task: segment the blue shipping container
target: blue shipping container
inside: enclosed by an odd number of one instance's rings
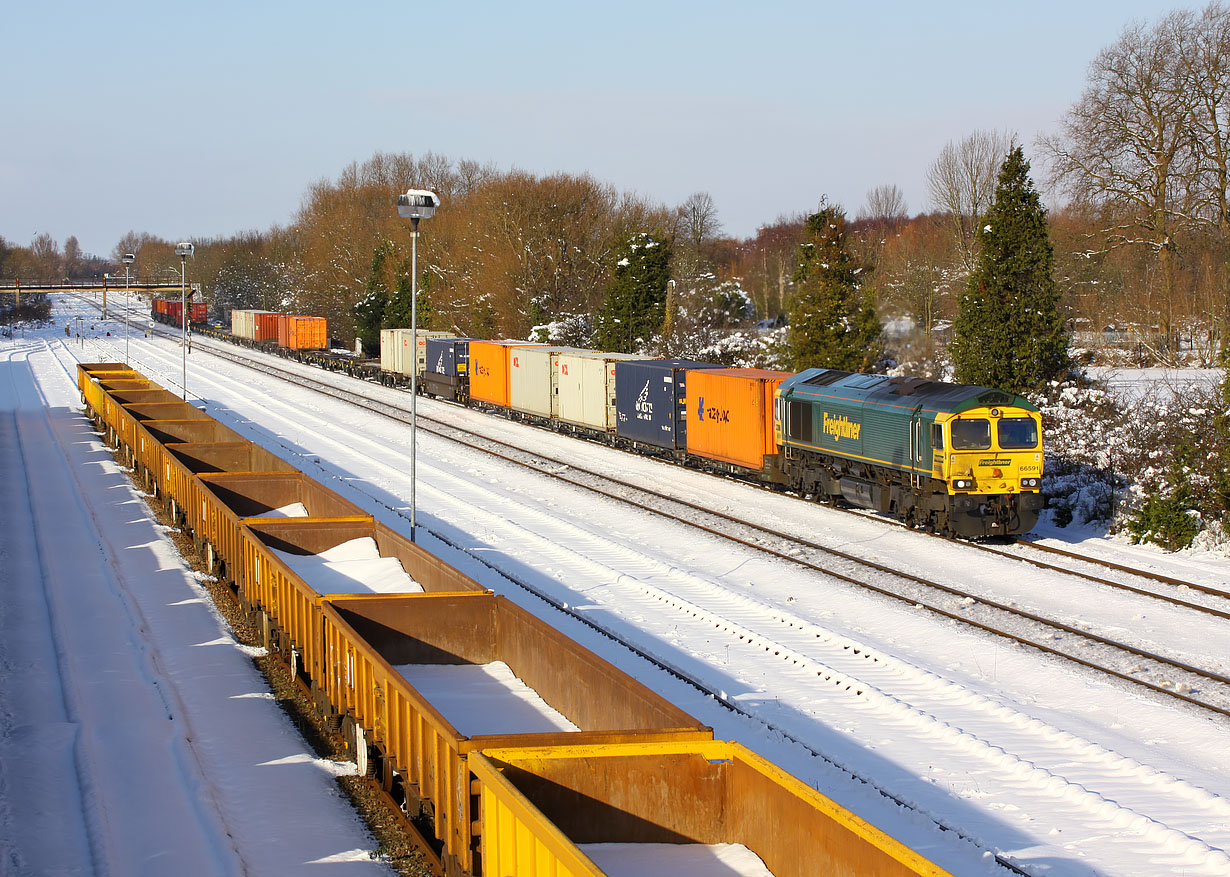
[[[650,360],[620,361],[616,363],[616,383],[617,435],[622,438],[672,450],[685,449],[687,420],[686,373],[688,369],[722,369],[724,365],[677,359],[673,360]]]
[[[435,339],[429,338],[426,342],[426,354],[425,371],[432,372],[449,377],[460,377],[468,375],[469,349],[469,338],[447,338]]]

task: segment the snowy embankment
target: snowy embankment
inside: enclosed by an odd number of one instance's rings
[[[418,494],[421,544],[557,626],[714,727],[716,735],[743,742],[957,874],[1002,874],[990,851],[1032,874],[1223,874],[1230,862],[1230,728],[1200,714],[1152,699],[1070,666],[794,568],[517,470],[433,437],[419,435]],[[485,428],[554,454],[568,451],[589,468],[607,468],[800,533],[930,576],[971,581],[996,598],[1073,614],[1092,623],[1140,628],[1142,636],[1188,641],[1189,648],[1206,654],[1224,648],[1219,642],[1198,642],[1181,620],[1146,600],[1113,599],[1012,562],[973,558],[966,549],[697,473],[678,470],[446,405],[422,401],[419,411]],[[210,412],[405,532],[409,491],[405,427],[211,357],[199,342],[190,359],[189,388],[207,400]],[[752,717],[739,716],[516,588],[491,568],[501,569],[567,603],[655,656],[705,680]],[[180,353],[170,341],[133,341],[134,363],[169,388],[179,379]],[[122,359],[122,350],[99,341],[78,354],[86,359]],[[406,395],[369,386],[371,393],[403,405]],[[1200,575],[1225,582],[1224,567],[1209,566]]]
[[[374,844],[338,791],[334,776],[349,766],[316,759],[280,710],[245,650],[230,635],[202,588],[82,415],[73,381],[41,337],[0,343],[0,480],[6,491],[0,507],[0,544],[5,582],[0,604],[0,834],[0,871],[6,873],[201,874],[389,873],[369,856]]]

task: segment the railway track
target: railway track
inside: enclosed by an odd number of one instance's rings
[[[418,414],[418,429],[482,451],[508,462],[648,513],[659,515],[774,558],[930,612],[1021,645],[1025,645],[1183,703],[1230,718],[1230,677],[1219,671],[1016,607],[946,583],[929,579],[797,536],[786,536],[776,530],[589,469],[485,435]],[[325,394],[378,415],[409,424],[409,413],[314,378],[211,345],[210,352],[302,387]],[[1157,600],[1186,611],[1230,620],[1230,600],[1222,596],[1202,604],[1177,595],[1148,590],[1035,559],[1017,557],[995,547],[961,545]],[[799,619],[784,620],[789,627],[805,624]],[[766,649],[782,651],[780,644],[767,643]]]
[[[878,692],[874,674],[885,671],[891,660],[847,642],[838,641],[799,616],[776,610],[775,633],[763,625],[745,622],[741,613],[748,606],[703,607],[700,599],[691,600],[678,588],[639,587],[629,582],[620,595],[631,601],[636,600],[658,614],[667,613],[681,625],[689,621],[712,630],[717,643],[725,642],[728,661],[732,652],[740,656],[758,652],[785,663],[795,673],[813,677],[813,685],[833,691],[835,697],[872,703],[885,711],[886,722],[901,705],[890,704]],[[639,501],[638,507],[682,519],[684,523],[725,539],[732,535],[753,547],[769,538],[764,529],[735,532],[737,527],[746,527],[747,522],[720,515],[706,522],[687,520],[714,510],[676,502],[676,498],[645,496],[645,488],[598,473],[580,471],[570,463],[503,444],[490,447],[514,464],[551,472],[591,491],[597,488],[610,495],[610,501]],[[766,717],[765,707],[730,694],[690,668],[662,660],[653,649],[638,646],[604,628],[585,607],[546,593],[541,596],[580,622],[607,633],[638,654],[724,701],[731,709],[756,719],[795,741],[825,761],[840,767],[840,763],[807,742],[807,736],[795,733],[789,725]],[[404,420],[406,413],[387,410],[387,404],[349,398],[357,395],[328,386],[325,391],[352,404],[358,404],[383,417]],[[535,583],[486,560],[480,553],[473,555],[511,581],[534,590]],[[776,547],[778,561],[796,564],[798,551],[825,549],[805,549],[796,544]],[[861,587],[863,583],[825,561],[826,567],[816,563],[810,569],[822,569],[829,578],[844,577]],[[472,434],[449,427],[456,432],[450,439],[472,446],[478,439]],[[950,726],[942,733],[955,735],[977,746],[976,738]],[[848,561],[839,558],[832,563],[850,563],[855,572],[867,570],[859,558]],[[428,423],[429,418],[420,415],[420,427],[443,432],[446,428]],[[968,614],[971,610],[953,595],[956,605],[953,614]],[[908,802],[875,783],[870,783],[888,797],[904,803]],[[295,381],[304,387],[320,383],[294,374]],[[1068,787],[1074,800],[1082,797],[1079,782]],[[285,369],[275,367],[264,369],[284,380]],[[1007,859],[997,857],[1002,864],[1024,874]],[[372,494],[368,494],[387,508],[398,509]],[[1089,801],[1089,806],[1105,807],[1105,800]],[[961,836],[965,836],[957,825],[946,825]],[[542,548],[546,558],[552,546],[545,543]],[[910,595],[900,595],[896,598],[910,602]],[[850,775],[863,779],[856,770],[849,770]],[[919,602],[915,594],[911,605]]]

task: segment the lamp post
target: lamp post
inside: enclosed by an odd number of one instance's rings
[[[440,202],[439,197],[432,191],[411,189],[397,197],[398,216],[411,220],[412,259],[411,268],[412,313],[413,363],[411,370],[411,494],[410,498],[411,514],[411,542],[416,541],[416,413],[418,346],[417,325],[417,241],[419,220],[432,217]]]
[[[129,365],[129,314],[131,305],[130,292],[130,267],[135,260],[135,254],[131,253],[127,253],[122,256],[122,261],[125,267],[125,348],[126,354],[125,363]]]
[[[181,342],[182,374],[182,385],[183,397],[186,402],[186,369],[187,335],[186,276],[186,258],[194,254],[194,245],[190,242],[180,242],[175,249],[175,253],[181,257]]]

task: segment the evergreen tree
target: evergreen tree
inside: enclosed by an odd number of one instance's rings
[[[670,278],[672,247],[661,231],[653,233],[638,233],[614,253],[617,260],[612,279],[606,291],[603,306],[596,319],[596,343],[604,350],[618,352],[637,352],[657,334],[664,320],[667,283]]]
[[[799,246],[797,266],[794,275],[796,290],[791,312],[788,345],[792,366],[797,372],[815,366],[861,372],[869,368],[879,359],[881,330],[870,291],[863,285],[871,269],[855,260],[847,245],[845,216],[843,210],[822,201],[820,211],[807,218],[806,227],[807,240]]]
[[[408,258],[399,268],[394,290],[388,301],[382,323],[383,328],[410,328],[412,323],[412,316],[417,316],[417,328],[422,329],[433,329],[433,311],[431,305],[429,290],[431,273],[424,273],[420,276],[417,287],[417,314],[412,314],[411,301],[412,294],[410,272],[410,261]]]
[[[368,279],[365,286],[365,296],[354,305],[354,316],[356,332],[366,355],[379,355],[380,335],[389,298],[386,274],[386,264],[391,253],[391,245],[386,241],[378,244],[374,251]]]
[[[1221,409],[1213,419],[1215,433],[1220,447],[1220,471],[1215,470],[1217,491],[1221,501],[1223,513],[1222,517],[1223,527],[1230,534],[1230,368],[1227,368],[1220,390]]]
[[[1029,176],[1029,166],[1019,145],[1012,149],[1002,165],[993,203],[979,226],[980,257],[961,300],[951,348],[958,381],[1020,393],[1038,389],[1068,368],[1067,335],[1058,306],[1060,297],[1053,279],[1053,251],[1049,238],[1046,212]]]

